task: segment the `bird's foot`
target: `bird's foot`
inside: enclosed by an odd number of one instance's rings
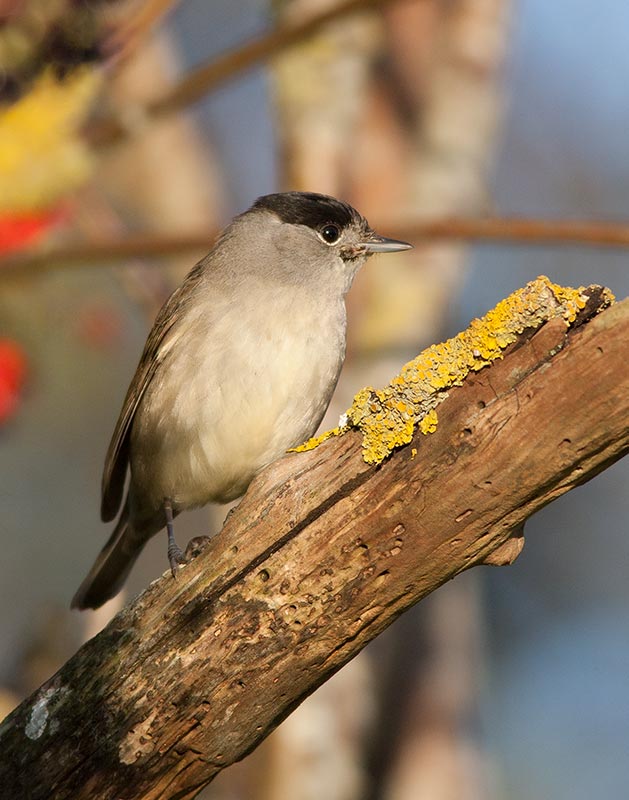
[[[168,542],[167,554],[173,578],[175,578],[179,566],[186,563],[186,559],[185,555],[181,549],[177,544],[174,537],[173,514],[171,501],[168,499],[164,499],[164,510],[166,518],[166,523]]]
[[[191,539],[188,543],[185,552],[178,546],[174,540],[169,543],[167,554],[172,574],[175,578],[179,567],[188,563],[202,553],[210,539],[208,536],[198,536]]]
[[[185,554],[173,539],[169,541],[167,553],[172,575],[176,577],[177,570],[179,566],[185,564],[188,560]]]

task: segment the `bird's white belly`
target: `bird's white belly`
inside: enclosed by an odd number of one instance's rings
[[[303,320],[298,330],[287,331],[275,317],[256,329],[237,330],[236,338],[227,319],[224,331],[214,329],[211,336],[201,340],[191,360],[193,364],[183,362],[179,351],[160,372],[160,393],[148,393],[134,425],[131,465],[134,495],[141,494],[143,507],[158,507],[165,497],[171,499],[174,508],[180,509],[203,505],[210,501],[226,502],[241,495],[253,477],[260,469],[312,435],[320,422],[335,386],[344,355],[345,341],[344,307],[335,310],[335,318]],[[172,398],[164,409],[164,397]],[[217,347],[217,342],[227,342],[226,346]]]

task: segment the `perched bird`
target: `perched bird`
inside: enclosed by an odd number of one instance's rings
[[[101,519],[110,521],[121,511],[116,528],[71,602],[74,608],[97,608],[118,592],[146,541],[166,525],[168,536],[168,556],[173,573],[184,558],[173,536],[173,519],[179,512],[213,502],[226,503],[242,495],[257,472],[288,450],[308,439],[316,431],[333,394],[345,356],[346,314],[344,299],[357,272],[371,254],[407,250],[411,245],[377,235],[356,209],[332,197],[312,193],[290,192],[261,196],[249,210],[232,220],[207,256],[197,264],[159,312],[130,385],[106,457],[102,485]],[[127,495],[123,502],[127,468],[130,473]]]

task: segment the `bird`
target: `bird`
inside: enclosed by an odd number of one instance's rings
[[[196,264],[158,312],[126,395],[105,459],[101,490],[101,518],[105,523],[119,517],[113,531],[72,600],[73,609],[97,608],[118,593],[146,542],[165,527],[168,539],[168,558],[173,575],[186,560],[174,537],[173,519],[183,510],[239,499],[259,470],[314,435],[330,402],[346,355],[346,295],[358,270],[372,254],[403,251],[412,245],[377,234],[362,215],[346,202],[319,193],[290,191],[262,196],[245,212],[235,217],[220,235],[210,252]]]

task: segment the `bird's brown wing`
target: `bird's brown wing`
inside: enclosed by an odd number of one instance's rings
[[[171,332],[181,317],[187,300],[191,295],[203,272],[203,260],[189,274],[184,282],[170,297],[160,311],[150,332],[142,355],[124,401],[106,456],[101,485],[101,517],[103,521],[109,521],[115,517],[121,506],[127,469],[129,460],[130,433],[136,411],[161,361]]]
[[[149,335],[141,358],[126,395],[106,456],[102,479],[101,514],[102,521],[109,521],[115,517],[121,505],[129,456],[130,433],[135,413],[147,388],[153,377],[159,363],[159,350],[165,336],[171,326],[160,322],[159,316]]]

